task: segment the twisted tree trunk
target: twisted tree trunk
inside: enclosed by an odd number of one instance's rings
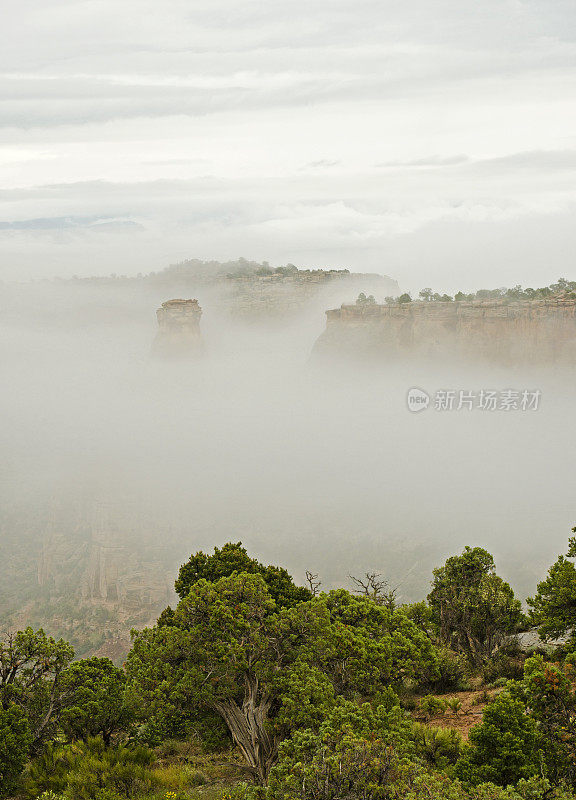
[[[278,744],[276,737],[269,731],[267,724],[269,720],[268,715],[273,700],[267,696],[259,696],[259,687],[257,678],[245,678],[245,695],[241,706],[234,700],[219,701],[214,704],[214,709],[224,720],[232,736],[234,742],[238,746],[256,777],[262,785],[266,784],[269,773],[277,758]]]

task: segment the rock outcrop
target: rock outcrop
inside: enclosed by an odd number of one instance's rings
[[[160,542],[154,541],[159,529],[148,531],[143,529],[142,520],[129,509],[97,502],[88,507],[82,502],[68,504],[54,502],[44,533],[38,566],[38,590],[26,607],[25,624],[32,618],[37,626],[43,626],[70,641],[79,655],[96,653],[111,657],[121,663],[130,646],[129,628],[151,625],[163,608],[173,600],[173,567],[167,567],[164,548]]]
[[[399,295],[399,287],[396,281],[387,276],[373,273],[356,273],[346,269],[300,269],[290,264],[283,267],[272,268],[266,261],[261,263],[239,259],[225,263],[194,260],[186,261],[140,279],[145,284],[167,293],[180,293],[184,296],[193,296],[198,293],[209,293],[211,305],[217,312],[244,321],[252,322],[261,320],[267,324],[271,321],[289,320],[306,312],[316,315],[319,307],[327,308],[332,304],[354,299],[362,292],[374,295],[381,300],[388,296]]]
[[[276,273],[269,275],[246,274],[242,273],[226,276],[220,284],[226,293],[226,302],[232,316],[242,319],[251,319],[280,320],[309,311],[316,314],[320,304],[338,302],[348,298],[355,298],[361,292],[374,294],[380,298],[399,293],[398,284],[391,278],[374,274],[351,273],[347,270],[297,270],[287,273]]]
[[[408,357],[481,359],[503,364],[576,362],[576,299],[553,298],[548,300],[520,302],[491,301],[473,302],[421,302],[357,305],[343,305],[339,308],[327,311],[327,327],[314,346],[313,356],[342,356],[354,358],[371,357],[386,360],[404,359]]]
[[[202,351],[202,340],[200,330],[200,320],[202,312],[197,299],[173,299],[163,303],[156,313],[159,329],[154,345],[154,354],[163,358],[175,358],[196,356]]]

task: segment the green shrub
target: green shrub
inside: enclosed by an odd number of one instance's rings
[[[445,701],[433,695],[426,695],[420,702],[418,708],[421,713],[427,718],[438,716],[444,714],[446,707]]]
[[[507,686],[508,682],[509,682],[507,678],[501,677],[495,680],[491,683],[489,685],[490,687],[495,688],[502,688]]]
[[[508,653],[504,652],[497,654],[488,661],[487,661],[482,670],[482,677],[485,683],[490,683],[495,684],[497,680],[501,679],[508,680],[521,680],[523,676],[524,660],[523,656],[515,656]]]
[[[137,797],[139,793],[150,790],[155,785],[149,768],[153,759],[153,754],[141,746],[129,747],[106,748],[102,739],[98,737],[59,748],[50,747],[31,765],[25,786],[33,797],[43,791],[50,791],[64,794],[67,800],[93,800],[103,789],[113,793],[108,800],[115,800],[114,792],[124,798]]]
[[[445,700],[446,706],[454,715],[458,714],[462,707],[462,702],[459,698],[455,697],[450,697]]]
[[[456,774],[463,780],[475,784],[490,782],[503,786],[514,784],[522,778],[527,779],[539,773],[541,742],[536,721],[526,714],[524,706],[521,701],[511,697],[509,692],[503,692],[487,705],[481,723],[471,729],[469,736],[469,744],[463,749],[462,754],[456,765]]]
[[[178,740],[172,739],[167,739],[159,744],[157,751],[157,755],[161,758],[169,758],[177,756],[180,752],[181,744]]]
[[[167,790],[182,790],[196,787],[204,785],[208,782],[208,778],[205,773],[198,769],[194,768],[187,764],[175,763],[170,764],[158,767],[152,770],[153,779],[155,784]]]
[[[65,756],[64,748],[53,743],[49,742],[38,757],[28,765],[25,781],[25,786],[30,796],[35,797],[44,793],[58,796],[65,790],[67,783],[66,777],[69,765]]]
[[[18,786],[21,774],[27,760],[32,738],[28,722],[22,710],[14,704],[4,710],[0,705],[0,796],[4,797],[8,795]]]
[[[242,782],[235,785],[228,789],[221,795],[214,797],[214,800],[259,800],[266,796],[266,791],[261,788]]]
[[[436,692],[440,692],[467,688],[467,681],[469,668],[467,660],[463,654],[456,653],[448,647],[443,646],[437,648],[437,658],[435,675],[432,673],[426,684],[428,686]]]
[[[452,729],[434,727],[420,723],[414,723],[413,736],[419,753],[429,765],[442,769],[450,765],[454,765],[459,758],[463,744],[462,738],[458,732]]]
[[[331,711],[317,733],[311,730],[300,730],[281,744],[279,761],[271,772],[267,796],[268,800],[332,800],[336,798],[388,798],[388,791],[402,769],[403,759],[416,751],[409,722],[398,706],[387,712],[382,706],[375,711],[368,704],[358,707],[351,703],[343,703]]]
[[[418,705],[417,699],[412,695],[399,695],[399,703],[402,708],[408,711],[415,711]]]

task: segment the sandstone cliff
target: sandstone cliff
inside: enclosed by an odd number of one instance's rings
[[[262,275],[251,273],[240,273],[229,275],[221,279],[220,284],[225,291],[226,301],[232,316],[240,318],[256,318],[283,319],[308,308],[317,309],[319,303],[341,302],[343,299],[356,297],[361,292],[372,293],[381,298],[400,293],[397,282],[385,276],[374,274],[351,273],[347,270],[296,270],[291,272]]]
[[[74,644],[77,655],[104,654],[121,661],[129,649],[131,627],[151,624],[162,610],[173,598],[172,586],[174,566],[167,566],[161,534],[156,530],[157,538],[144,531],[142,520],[130,514],[130,509],[99,502],[92,503],[88,509],[82,502],[68,506],[54,503],[42,539],[37,572],[38,590],[27,608],[25,623],[44,627],[55,635],[62,636]]]
[[[504,364],[533,362],[552,363],[560,361],[576,363],[576,299],[553,298],[548,300],[520,302],[491,301],[477,302],[421,302],[363,305],[343,305],[339,308],[327,311],[327,327],[315,344],[313,356],[373,357],[385,360],[404,359],[408,357],[441,357],[471,359],[477,358]]]
[[[197,299],[173,299],[163,303],[156,313],[159,327],[158,333],[154,345],[154,355],[167,358],[196,356],[202,351],[202,342],[200,330],[200,320],[202,312]]]

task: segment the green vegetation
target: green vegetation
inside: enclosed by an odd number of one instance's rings
[[[535,289],[529,287],[524,289],[520,284],[511,288],[485,289],[478,290],[474,293],[465,293],[459,290],[453,297],[449,295],[436,293],[432,289],[427,288],[420,291],[419,296],[424,302],[464,302],[475,302],[491,300],[506,302],[544,300],[559,296],[565,299],[576,299],[576,281],[569,281],[563,277],[554,283],[548,286]]]
[[[466,547],[462,555],[449,558],[444,566],[434,570],[432,590],[428,596],[429,607],[432,611],[440,640],[455,651],[465,653],[472,666],[479,667],[502,645],[507,636],[517,631],[524,622],[520,604],[509,585],[496,575],[493,557],[484,549]]]
[[[366,294],[362,292],[358,296],[356,301],[356,305],[364,306],[368,306],[375,305],[376,301],[373,295],[366,296]]]
[[[576,557],[576,537],[570,537],[569,542],[569,549],[566,557],[561,555],[553,566],[549,570],[547,578],[537,586],[537,592],[535,596],[527,601],[532,611],[532,622],[538,626],[540,635],[544,639],[564,636],[573,632],[576,622],[576,568],[573,562],[567,559]],[[571,530],[576,534],[576,527]]]
[[[548,286],[535,289],[529,287],[524,289],[520,284],[511,288],[483,289],[470,293],[459,291],[452,296],[445,293],[441,294],[428,287],[421,290],[418,295],[420,302],[478,302],[491,300],[503,303],[511,302],[544,300],[553,298],[570,299],[576,299],[576,281],[569,281],[564,278],[559,278],[556,282]],[[406,293],[396,297],[386,297],[385,302],[389,304],[412,302],[412,297]],[[357,304],[363,304],[358,298]]]
[[[274,566],[265,566],[249,556],[240,543],[227,543],[221,549],[215,548],[213,555],[207,555],[202,552],[195,553],[180,569],[175,585],[176,592],[182,600],[188,595],[193,585],[202,579],[212,582],[224,577],[228,577],[235,573],[244,573],[261,575],[269,592],[278,607],[291,607],[302,601],[311,599],[310,590],[295,585],[289,574],[285,569]]]
[[[117,668],[108,658],[93,658],[76,661],[64,673],[61,684],[66,701],[62,712],[61,723],[65,735],[70,739],[84,739],[100,736],[108,747],[114,734],[126,729],[132,719],[132,711],[128,704],[125,691],[126,679],[124,671]]]
[[[133,646],[123,670],[104,657],[74,660],[71,646],[30,628],[4,637],[0,645],[0,796],[33,800],[381,800],[576,800],[576,695],[574,676],[575,651],[570,642],[554,654],[525,656],[513,636],[528,623],[511,588],[496,573],[493,557],[481,548],[466,548],[435,570],[428,600],[397,608],[395,594],[375,572],[354,580],[356,595],[341,589],[319,594],[316,579],[313,592],[296,585],[285,569],[260,564],[238,543],[229,543],[209,554],[197,552],[181,569],[175,586],[181,600],[175,609],[166,609],[154,627],[134,632]],[[547,635],[572,631],[571,581],[557,583],[555,565],[531,602],[533,619]],[[568,559],[576,555],[576,541],[571,539]],[[562,556],[557,563],[573,565]]]

